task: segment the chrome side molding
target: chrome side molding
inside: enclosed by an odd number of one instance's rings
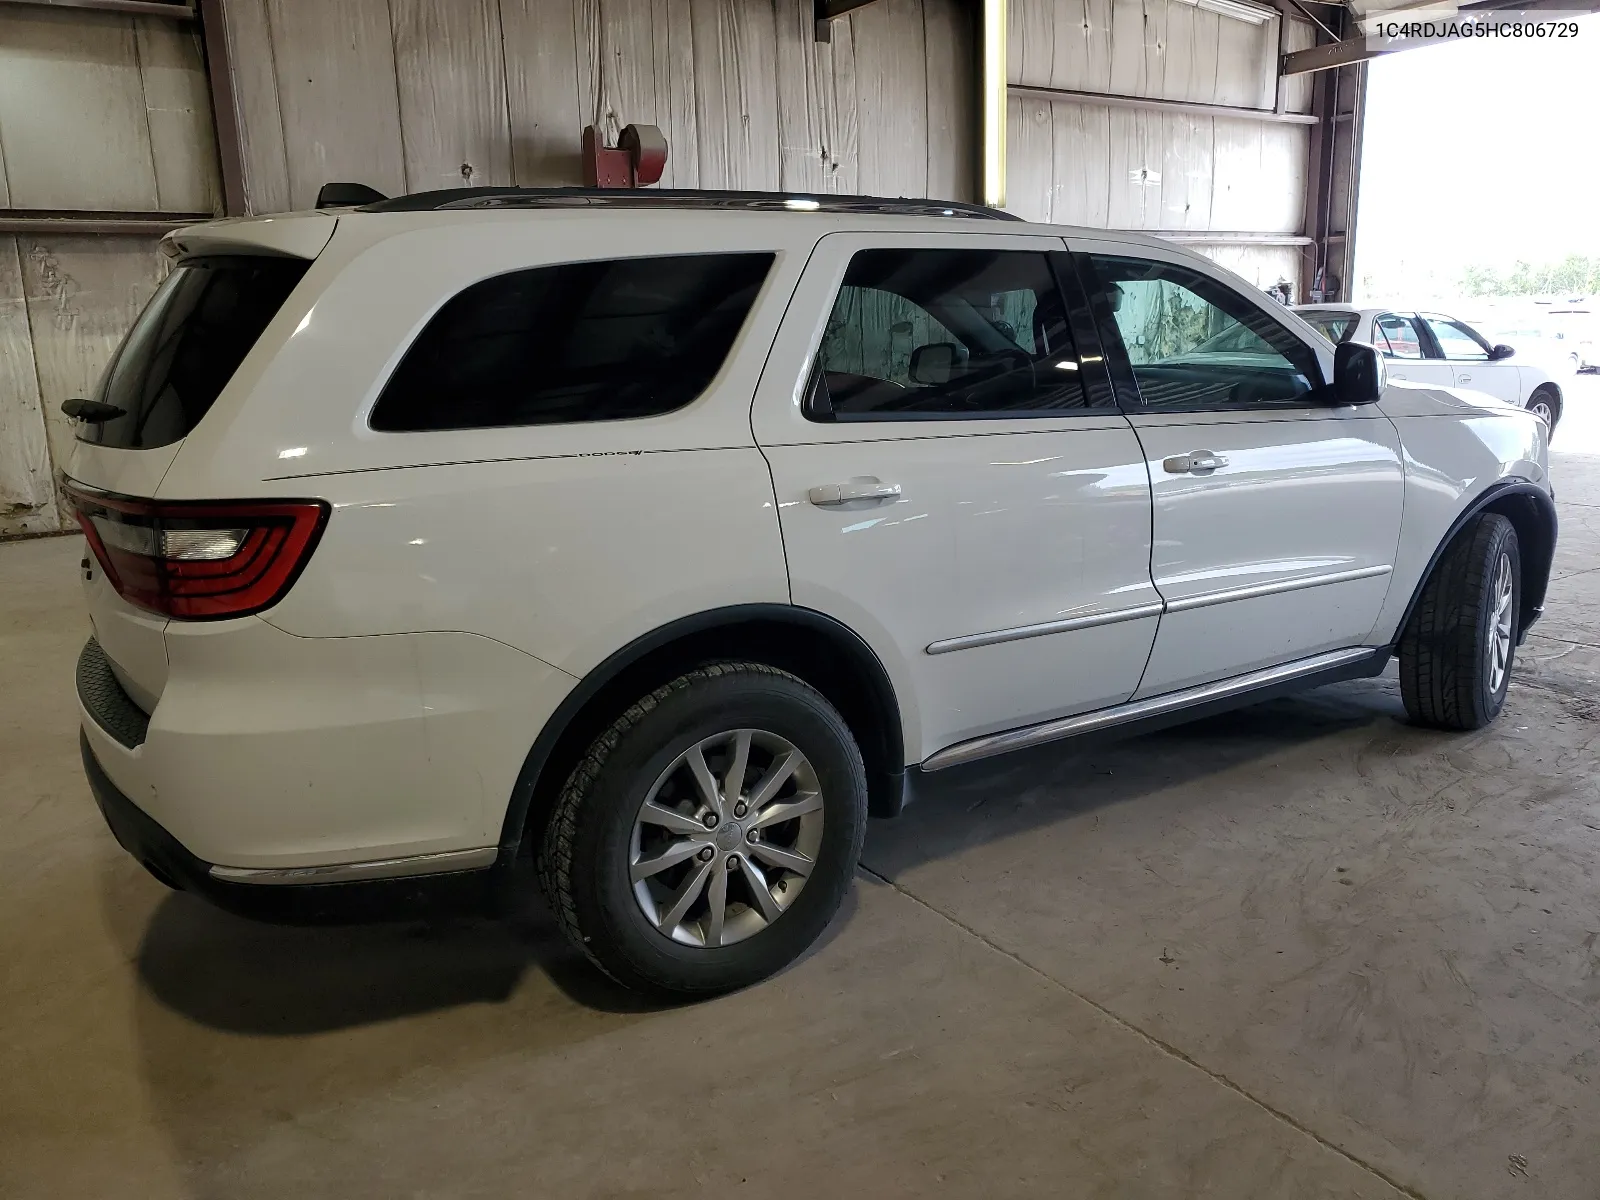
[[[925,654],[934,655],[1064,632],[1093,628],[1133,620],[1202,608],[1224,603],[1348,582],[1390,574],[1393,568],[1385,563],[1337,572],[1272,581],[1268,583],[1236,587],[1168,601],[1159,601],[1117,610],[937,640],[925,646]]]
[[[1392,566],[1381,564],[1320,575],[1293,578],[1262,584],[1244,586],[1168,601],[1166,605],[1166,612],[1186,611],[1233,601],[1271,595],[1376,577],[1392,573]]]
[[[921,763],[922,771],[931,772],[1016,750],[1239,696],[1266,687],[1388,655],[1384,648],[1360,647],[1330,652],[1153,697],[968,740],[940,750]]]
[[[467,871],[492,866],[498,857],[498,847],[480,848],[353,863],[290,868],[246,868],[212,866],[208,873],[219,881],[257,885],[303,885],[352,882]]]
[[[1157,602],[1111,611],[999,630],[972,634],[934,641],[925,648],[926,654],[933,655],[1075,630],[1087,629],[1159,615],[1163,613],[1163,603]]]

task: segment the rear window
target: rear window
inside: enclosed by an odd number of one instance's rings
[[[310,266],[309,260],[261,256],[216,256],[185,260],[175,266],[136,321],[104,375],[94,398],[122,410],[122,414],[106,421],[81,424],[78,435],[82,440],[115,448],[144,449],[166,446],[183,438],[198,424]]]
[[[1349,338],[1359,321],[1359,314],[1353,312],[1296,310],[1298,314],[1330,341],[1339,345]]]
[[[513,272],[477,282],[448,301],[419,334],[381,394],[370,421],[373,429],[398,432],[603,421],[659,415],[685,406],[702,393],[722,367],[774,259],[770,253],[669,256],[564,264]]]

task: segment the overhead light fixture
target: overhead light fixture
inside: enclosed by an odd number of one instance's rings
[[[1260,25],[1277,15],[1275,10],[1237,0],[1177,0],[1193,7],[1256,25]]]
[[[996,208],[1004,207],[1006,199],[1006,119],[1007,97],[1007,25],[1006,0],[983,0],[982,65],[982,196],[984,204]]]
[[[789,198],[784,201],[784,208],[796,211],[817,211],[820,207],[819,201],[807,198]]]

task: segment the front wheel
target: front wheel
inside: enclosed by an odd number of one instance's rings
[[[1525,408],[1542,418],[1553,435],[1561,414],[1561,403],[1554,390],[1546,386],[1540,386],[1531,394]]]
[[[546,828],[540,860],[541,881],[566,936],[608,975],[634,990],[706,997],[755,983],[795,959],[819,936],[840,906],[856,865],[865,831],[866,779],[859,751],[841,716],[820,693],[795,676],[760,663],[721,663],[690,671],[638,700],[598,737],[567,781]]]
[[[1514,657],[1520,598],[1520,557],[1516,530],[1504,516],[1486,513],[1456,536],[1435,567],[1402,636],[1399,648],[1402,698],[1409,717],[1419,724],[1441,729],[1472,730],[1488,725],[1503,707]]]

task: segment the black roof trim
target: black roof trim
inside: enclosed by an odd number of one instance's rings
[[[787,211],[791,210],[911,216],[946,216],[1008,221],[1022,220],[1012,214],[979,205],[950,201],[827,194],[685,189],[606,189],[582,187],[541,188],[479,187],[421,192],[362,205],[360,212],[385,213],[475,209],[523,209],[595,207]]]

